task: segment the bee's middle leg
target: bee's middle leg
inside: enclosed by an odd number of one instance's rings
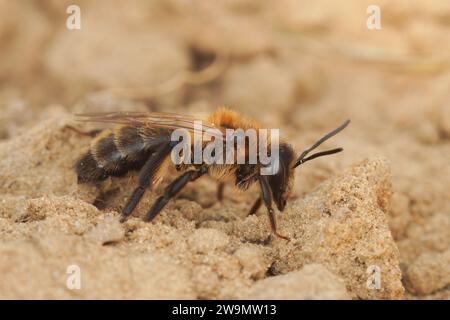
[[[178,177],[167,186],[164,192],[164,194],[157,199],[149,211],[144,219],[145,221],[149,221],[153,220],[156,216],[165,206],[170,200],[174,197],[185,187],[188,182],[191,182],[196,180],[207,172],[206,167],[201,167],[197,170],[191,170],[187,171]]]

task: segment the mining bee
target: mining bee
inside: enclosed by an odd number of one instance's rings
[[[212,128],[221,135],[213,138],[226,140],[228,136],[224,132],[228,129],[248,129],[261,130],[261,125],[256,121],[229,109],[221,108],[204,119],[200,119],[190,116],[169,113],[141,112],[98,113],[80,115],[82,121],[102,123],[111,123],[116,125],[112,130],[108,129],[94,132],[94,138],[88,151],[76,162],[75,167],[79,183],[95,183],[110,177],[122,176],[133,170],[139,170],[138,184],[122,210],[122,222],[131,214],[146,191],[155,187],[161,180],[168,167],[172,165],[182,173],[165,188],[163,195],[158,198],[145,216],[145,221],[152,221],[166,204],[182,190],[188,182],[192,182],[207,174],[220,181],[230,177],[239,189],[246,190],[253,184],[259,185],[260,193],[249,213],[254,215],[263,203],[268,213],[273,234],[282,238],[288,239],[277,232],[276,216],[272,205],[274,201],[279,211],[283,211],[292,188],[295,168],[306,162],[319,157],[340,152],[342,147],[315,153],[309,156],[311,151],[341,131],[349,124],[349,120],[324,136],[297,157],[291,145],[283,141],[278,143],[278,167],[276,173],[269,175],[261,175],[262,164],[257,156],[257,163],[231,164],[199,162],[190,164],[174,164],[171,160],[171,152],[178,143],[170,138],[174,130],[181,129],[187,130],[192,135],[198,134],[195,128],[195,121],[202,121],[202,133],[210,132]],[[236,151],[245,154],[248,160],[250,149],[247,144],[246,147]],[[200,148],[205,148],[207,144],[203,143]]]

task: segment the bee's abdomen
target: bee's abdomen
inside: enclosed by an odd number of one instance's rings
[[[137,128],[133,127],[118,127],[114,132],[116,144],[122,153],[131,156],[137,155],[145,146],[144,141],[142,137]]]
[[[96,161],[89,151],[81,157],[76,163],[75,168],[78,178],[78,182],[82,183],[89,182],[100,181],[106,179],[108,176],[107,172],[103,168],[99,167]]]
[[[91,182],[104,180],[109,176],[122,176],[129,171],[138,169],[142,167],[154,148],[151,142],[156,145],[161,139],[154,139],[158,141],[149,141],[139,132],[139,128],[133,127],[118,127],[113,132],[109,130],[102,131],[91,144],[90,150],[82,157],[78,160],[75,166],[79,182]]]

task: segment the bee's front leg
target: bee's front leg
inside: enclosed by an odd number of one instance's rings
[[[260,187],[262,200],[263,200],[266,207],[268,211],[271,227],[273,234],[281,238],[286,240],[290,240],[289,238],[278,233],[277,230],[276,218],[274,210],[272,207],[272,195],[270,187],[266,176],[258,175],[258,179]]]

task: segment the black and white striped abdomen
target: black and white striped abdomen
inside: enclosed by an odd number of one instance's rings
[[[78,177],[78,182],[91,182],[104,180],[109,176],[122,176],[129,171],[140,169],[156,147],[169,141],[170,137],[167,130],[159,129],[151,129],[129,126],[118,126],[113,131],[109,130],[102,131],[92,142],[89,151],[85,154],[76,162],[75,167]]]

